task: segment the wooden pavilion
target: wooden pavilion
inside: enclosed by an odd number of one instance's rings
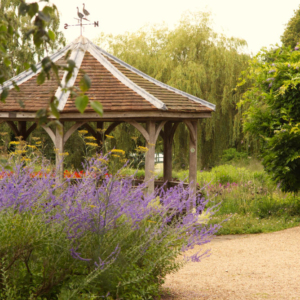
[[[215,108],[213,104],[160,82],[129,65],[100,48],[84,37],[80,37],[50,57],[57,64],[65,64],[64,57],[67,51],[71,51],[70,59],[75,60],[76,68],[72,78],[68,81],[68,86],[78,86],[83,75],[80,69],[87,73],[91,79],[91,89],[86,93],[91,100],[96,100],[102,103],[104,112],[102,118],[88,106],[84,113],[80,113],[76,108],[74,100],[70,96],[70,92],[63,92],[54,78],[46,81],[43,85],[38,85],[36,79],[42,69],[41,64],[37,64],[37,73],[30,70],[21,73],[3,84],[11,90],[5,103],[0,103],[0,122],[6,122],[17,136],[22,136],[25,141],[32,131],[37,127],[36,123],[28,127],[27,122],[36,122],[36,112],[40,109],[47,108],[51,96],[55,95],[59,101],[60,122],[76,122],[67,132],[56,129],[55,133],[50,127],[43,126],[44,130],[49,134],[57,151],[56,157],[57,167],[61,173],[63,167],[60,161],[60,154],[64,152],[64,145],[70,136],[79,128],[83,126],[96,138],[99,144],[103,136],[89,125],[90,122],[97,122],[97,128],[103,129],[104,122],[112,122],[106,131],[104,136],[109,134],[116,126],[123,122],[127,122],[136,128],[145,137],[147,150],[145,160],[145,180],[149,180],[154,175],[154,166],[155,146],[158,136],[161,135],[164,141],[164,181],[170,181],[172,177],[172,144],[175,131],[180,122],[184,122],[190,131],[189,160],[189,179],[194,189],[196,188],[197,164],[197,120],[203,118],[210,118]],[[67,72],[59,71],[60,80],[64,83]],[[12,81],[16,82],[20,88],[19,92],[13,89]],[[150,180],[149,187],[150,192],[154,187],[154,182]],[[23,107],[20,106],[19,102],[23,102]]]

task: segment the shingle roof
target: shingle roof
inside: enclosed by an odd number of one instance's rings
[[[96,100],[102,103],[104,111],[118,111],[122,112],[137,111],[159,111],[186,112],[210,112],[215,110],[215,105],[169,86],[156,80],[144,73],[136,69],[108,53],[85,38],[81,36],[72,43],[50,57],[53,61],[59,64],[64,63],[64,55],[71,49],[71,54],[70,58],[75,61],[77,68],[67,86],[72,86],[79,87],[79,83],[83,73],[79,69],[87,73],[91,79],[92,84],[90,90],[86,93],[91,100]],[[69,92],[66,93],[59,88],[56,80],[52,78],[39,86],[36,82],[36,77],[41,70],[41,66],[39,63],[36,74],[30,70],[22,73],[3,84],[10,89],[13,89],[12,80],[19,84],[20,92],[13,90],[10,93],[5,103],[0,103],[0,111],[32,112],[46,107],[51,95],[55,95],[59,101],[59,110],[64,113],[77,112],[74,101],[70,96]],[[59,74],[60,80],[64,81],[67,72],[61,71]],[[86,112],[92,111],[91,107],[87,107]],[[25,107],[20,106],[20,101],[22,101]]]

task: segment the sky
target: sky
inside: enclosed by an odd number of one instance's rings
[[[80,35],[80,31],[79,27],[70,27],[66,30],[63,28],[65,23],[72,24],[77,24],[76,18],[77,16],[77,6],[81,12],[84,2],[90,14],[88,19],[92,22],[99,21],[99,27],[89,26],[84,29],[83,35],[92,40],[96,38],[102,31],[106,34],[121,34],[127,31],[133,32],[148,24],[155,24],[164,22],[172,28],[180,19],[183,13],[187,11],[205,11],[211,12],[213,24],[213,29],[217,32],[225,34],[228,37],[244,38],[248,44],[247,52],[254,55],[263,47],[268,47],[277,43],[280,45],[280,37],[284,31],[285,26],[289,20],[294,14],[294,10],[298,9],[300,2],[299,0],[250,0],[146,0],[51,0],[57,7],[61,15],[61,29],[64,33],[69,43]]]

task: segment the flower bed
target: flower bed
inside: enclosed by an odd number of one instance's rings
[[[207,225],[209,218],[213,214],[212,209],[205,210],[206,201],[181,184],[168,190],[158,189],[151,195],[145,194],[145,183],[133,188],[133,177],[122,177],[120,172],[109,175],[107,164],[97,159],[92,159],[86,163],[87,167],[75,184],[70,173],[62,183],[57,182],[53,173],[48,172],[46,167],[36,174],[29,166],[16,165],[11,173],[2,169],[0,184],[0,299],[90,299],[94,297],[133,299],[149,299],[159,295],[160,288],[167,274],[178,270],[184,261],[199,261],[206,253],[200,252],[183,260],[178,260],[178,255],[184,255],[185,251],[208,242],[219,227]]]

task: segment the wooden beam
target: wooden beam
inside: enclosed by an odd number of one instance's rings
[[[24,140],[28,140],[27,139],[32,132],[37,128],[37,124],[35,122],[34,125],[33,123],[27,131],[26,131],[25,135]]]
[[[155,144],[161,131],[163,127],[167,122],[168,121],[161,121],[158,125],[156,129],[155,138]]]
[[[194,126],[193,122],[194,122],[196,121],[184,120],[184,122],[187,126],[189,130],[191,137],[195,143],[196,140],[197,142],[197,138],[196,133],[197,131],[194,130]],[[197,120],[196,123],[197,125]]]
[[[19,136],[20,135],[19,131],[17,127],[14,123],[13,121],[8,121],[6,122],[12,131],[13,131],[16,136]]]
[[[72,134],[79,128],[86,123],[84,122],[78,122],[74,124],[64,135],[64,141],[63,139],[64,144],[65,144]]]
[[[104,136],[104,140],[106,138],[105,135],[109,135],[118,125],[122,123],[123,122],[115,122],[113,123],[109,126],[105,132]]]
[[[86,130],[88,130],[88,133],[97,139],[97,134],[95,130],[87,123],[86,123],[83,125]]]
[[[45,125],[40,126],[47,132],[53,142],[54,146],[56,145],[56,138],[55,134],[50,127],[49,127]]]
[[[126,112],[122,111],[118,112],[105,112],[101,118],[97,113],[91,112],[87,112],[82,114],[78,112],[64,113],[63,111],[60,115],[60,120],[75,121],[79,119],[81,121],[96,121],[111,122],[126,119],[140,119],[147,120],[156,118],[162,120],[173,120],[194,119],[211,118],[211,112],[207,111],[199,112],[178,112],[162,111],[159,110],[155,111],[132,111]],[[11,121],[21,120],[32,121],[36,121],[36,114],[28,112],[0,112],[0,119]],[[48,120],[53,120],[56,118],[50,116]]]
[[[132,121],[127,121],[127,123],[128,123],[135,127],[144,137],[147,143],[151,142],[150,141],[150,137],[149,134],[145,128],[139,123],[137,121],[131,120]],[[154,124],[154,131],[155,129],[155,122]]]

